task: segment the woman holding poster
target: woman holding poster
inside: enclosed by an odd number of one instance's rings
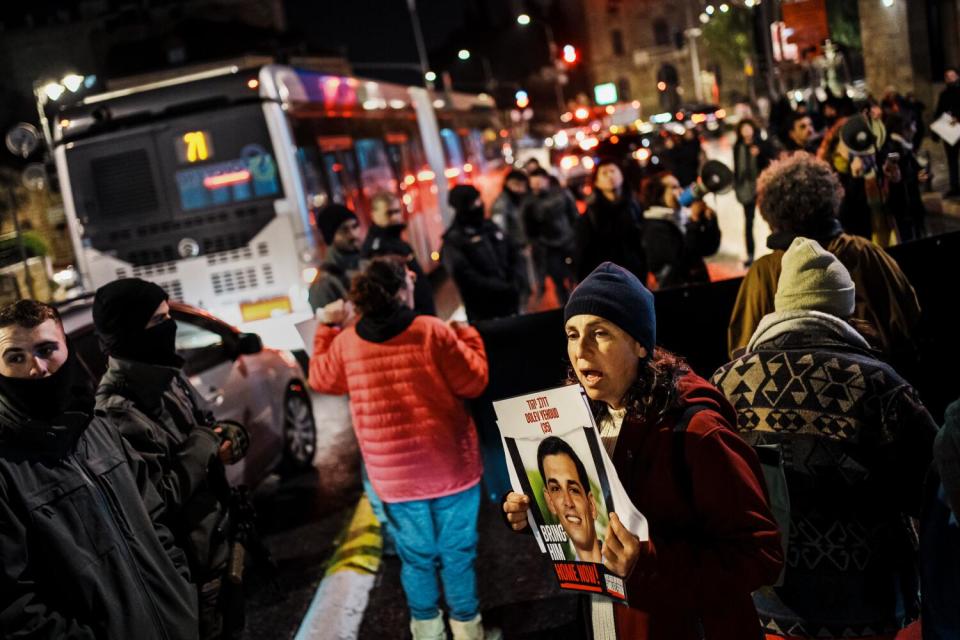
[[[720,392],[689,369],[681,359],[656,346],[653,296],[632,273],[608,262],[599,266],[573,292],[564,313],[572,377],[583,386],[594,410],[602,442],[633,505],[644,515],[649,527],[649,541],[642,542],[623,526],[619,514],[611,512],[600,552],[606,569],[625,578],[630,607],[615,605],[603,597],[591,596],[589,616],[593,639],[637,640],[747,640],[760,637],[760,625],[750,595],[754,589],[777,580],[784,559],[778,529],[768,507],[760,467],[755,452],[731,429],[736,414]],[[511,492],[503,507],[514,530],[525,529],[531,497]]]
[[[441,582],[454,640],[482,638],[484,634],[478,601],[475,569],[478,535],[477,526],[482,468],[476,429],[462,401],[480,395],[488,383],[488,366],[480,333],[465,324],[447,324],[432,316],[416,316],[413,311],[413,275],[401,261],[377,257],[354,279],[349,298],[361,314],[357,322],[350,306],[338,301],[324,308],[326,324],[317,328],[308,384],[318,393],[349,394],[353,424],[371,483],[382,500],[401,561],[401,581],[411,613],[411,630],[414,640],[439,640],[446,637],[440,598]]]

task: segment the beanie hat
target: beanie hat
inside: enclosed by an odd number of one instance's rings
[[[120,355],[136,347],[134,343],[142,339],[144,329],[160,304],[168,299],[167,293],[157,284],[137,278],[126,278],[113,281],[99,288],[95,294],[92,312],[94,325],[104,352],[108,355]]]
[[[775,297],[775,307],[776,311],[797,310],[810,310],[824,312],[845,320],[852,315],[855,307],[855,286],[847,269],[836,257],[814,240],[796,237],[782,258],[782,269]]]
[[[646,349],[648,355],[653,353],[656,343],[656,321],[653,295],[633,273],[611,262],[605,262],[600,265],[574,289],[564,309],[564,322],[577,315],[589,314],[601,317],[615,324],[627,333]]]
[[[316,215],[316,222],[327,245],[331,245],[335,235],[340,226],[348,220],[358,220],[356,214],[348,208],[340,204],[331,204],[322,208]]]
[[[469,210],[480,195],[479,191],[471,185],[465,184],[461,184],[455,186],[450,192],[448,198],[448,203],[455,211],[460,212]]]

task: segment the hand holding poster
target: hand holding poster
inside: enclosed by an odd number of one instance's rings
[[[642,541],[648,540],[647,522],[631,503],[601,442],[587,399],[579,385],[571,385],[493,402],[506,456],[513,489],[532,498],[528,520],[542,551],[549,555],[562,588],[608,595],[622,601],[627,599],[623,579],[605,569],[601,552],[610,527],[610,514],[615,512],[626,529]]]

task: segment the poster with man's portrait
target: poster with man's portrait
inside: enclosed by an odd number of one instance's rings
[[[528,519],[542,551],[549,556],[561,588],[603,594],[625,603],[627,596],[623,579],[607,571],[603,564],[602,549],[609,525],[609,513],[615,512],[628,530],[642,540],[648,539],[646,521],[629,500],[603,447],[585,394],[579,385],[571,385],[493,402],[514,491],[532,497]]]

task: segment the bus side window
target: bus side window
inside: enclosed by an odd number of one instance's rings
[[[398,181],[390,162],[383,141],[373,138],[355,140],[355,149],[357,156],[364,203],[368,206],[373,196],[382,191],[398,194]]]
[[[356,171],[356,164],[351,150],[338,150],[323,153],[323,168],[330,190],[330,201],[344,205],[357,213],[366,224],[365,215],[367,210],[362,206]]]
[[[465,162],[462,146],[458,135],[453,129],[447,128],[442,128],[440,132],[445,154],[446,166],[450,173],[446,176],[453,182],[457,182]]]

